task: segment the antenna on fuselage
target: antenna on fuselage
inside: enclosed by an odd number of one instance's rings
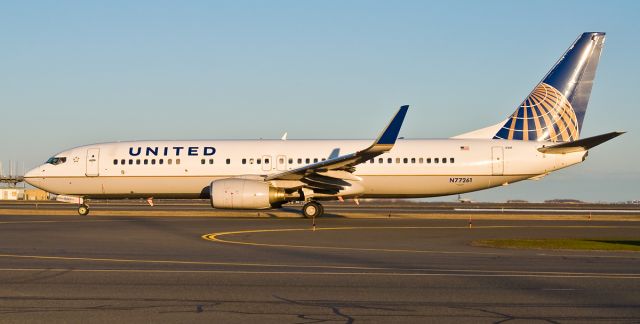
[[[286,131],[281,138],[281,140],[285,141],[287,140],[287,136],[288,134]]]

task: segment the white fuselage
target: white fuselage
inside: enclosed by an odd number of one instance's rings
[[[370,140],[205,140],[201,141],[140,141],[97,144],[79,147],[59,153],[55,157],[65,158],[64,162],[44,164],[28,172],[25,177],[30,184],[52,193],[97,198],[153,197],[158,198],[195,198],[208,196],[208,187],[212,181],[231,177],[248,176],[259,177],[297,168],[332,157],[357,151],[370,145]],[[351,197],[429,197],[455,194],[485,189],[539,176],[583,161],[587,153],[544,154],[536,150],[546,142],[473,139],[445,139],[439,140],[399,139],[391,151],[356,166],[355,173],[360,190],[324,198]],[[279,187],[296,186],[296,182],[274,181]]]

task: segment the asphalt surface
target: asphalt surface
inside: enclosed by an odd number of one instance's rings
[[[0,322],[184,322],[335,323],[372,322],[388,323],[461,322],[565,322],[640,322],[640,252],[563,251],[500,249],[472,246],[470,242],[477,239],[574,237],[579,238],[626,238],[639,240],[640,223],[617,221],[528,221],[488,220],[474,221],[470,229],[467,220],[379,219],[327,217],[318,219],[314,232],[311,220],[300,218],[149,217],[71,216],[0,216]]]

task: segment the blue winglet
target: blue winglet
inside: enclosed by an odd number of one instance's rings
[[[374,145],[391,145],[395,144],[397,137],[398,139],[399,132],[409,107],[409,105],[402,105],[389,124],[376,141]]]

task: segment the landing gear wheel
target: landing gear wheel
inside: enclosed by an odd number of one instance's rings
[[[89,214],[89,206],[83,204],[78,207],[78,212],[79,214],[84,216]]]
[[[314,201],[310,201],[304,205],[302,209],[303,213],[303,215],[307,218],[313,218],[321,216],[324,210],[321,204],[318,203]]]

